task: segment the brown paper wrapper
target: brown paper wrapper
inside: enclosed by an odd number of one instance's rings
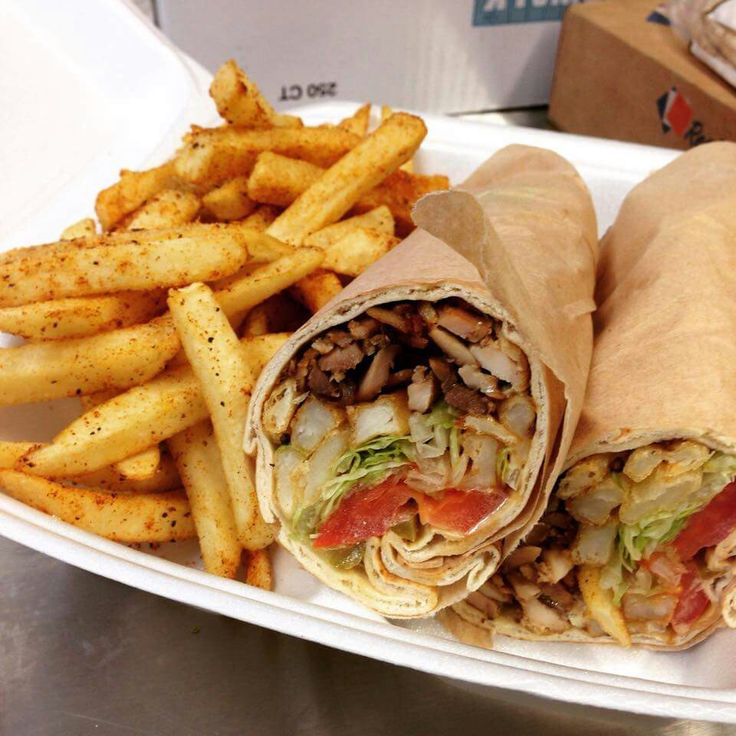
[[[599,308],[594,316],[595,344],[585,402],[565,467],[595,453],[626,450],[667,439],[693,438],[715,449],[736,452],[736,171],[736,144],[715,142],[687,152],[634,188],[625,200],[616,221],[603,240],[596,292]],[[468,604],[460,604],[454,613],[468,624],[491,628],[500,633],[524,639],[611,642],[609,636],[592,637],[579,630],[556,636],[536,636],[515,622],[504,620],[489,622]],[[697,643],[723,623],[720,606],[713,604],[690,633],[673,639],[633,636],[634,644],[679,650]],[[727,565],[728,547],[736,549],[736,536],[722,543],[718,564]],[[726,613],[736,620],[736,599],[730,594],[724,595]],[[463,628],[453,619],[455,630]]]
[[[420,202],[415,211],[417,223],[438,235],[419,229],[364,273],[290,338],[262,373],[253,394],[246,434],[246,450],[257,453],[257,485],[262,513],[267,520],[282,522],[278,540],[308,569],[326,583],[389,617],[424,617],[465,597],[469,591],[477,589],[496,569],[506,541],[519,539],[543,506],[552,475],[559,469],[581,406],[592,345],[591,309],[596,257],[595,221],[590,195],[571,165],[551,152],[513,145],[492,157],[466,183],[468,190],[431,195]],[[376,305],[399,300],[438,300],[457,296],[504,323],[509,338],[524,350],[530,362],[532,394],[538,407],[537,427],[520,492],[484,525],[459,542],[435,538],[424,547],[399,549],[376,539],[367,544],[365,569],[336,570],[290,534],[274,500],[273,446],[260,425],[264,403],[291,357],[323,330],[344,323]],[[442,559],[441,584],[432,584],[417,572],[428,559]]]

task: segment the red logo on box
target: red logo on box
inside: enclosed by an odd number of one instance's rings
[[[667,133],[671,130],[677,135],[686,139],[691,147],[711,140],[703,134],[703,126],[701,122],[694,119],[694,112],[689,102],[682,93],[673,86],[670,90],[658,98],[656,102],[663,133]]]

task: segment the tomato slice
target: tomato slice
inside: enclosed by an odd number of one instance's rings
[[[500,490],[493,489],[489,492],[483,492],[474,490],[466,491],[454,489],[446,489],[440,498],[434,498],[424,494],[419,494],[415,498],[419,507],[419,514],[421,521],[437,528],[455,532],[467,533],[486,517],[501,506],[508,496]]]
[[[393,477],[372,488],[350,493],[320,527],[313,543],[314,548],[331,548],[352,545],[383,534],[396,524],[406,519],[407,513],[412,513],[409,503],[413,498],[418,505],[420,518],[423,522],[444,530],[465,533],[469,531],[504,502],[507,496],[502,491],[494,489],[490,492],[450,489],[444,491],[441,497],[435,498],[410,488],[406,483]]]
[[[322,524],[313,543],[314,548],[327,548],[352,545],[374,536],[382,535],[402,519],[402,509],[412,497],[412,490],[402,481],[392,478],[388,478],[377,486],[352,493],[342,500],[338,507]]]
[[[681,579],[681,592],[671,623],[676,632],[682,633],[705,612],[710,601],[704,590],[695,563],[689,562],[686,570]]]
[[[673,544],[683,562],[692,559],[701,549],[719,544],[736,526],[736,481],[729,484],[702,509],[691,516],[685,527],[675,539]]]

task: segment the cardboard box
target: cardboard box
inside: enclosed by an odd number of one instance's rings
[[[580,5],[570,8],[564,18],[555,71],[549,113],[551,121],[563,131],[683,149],[714,139],[736,140],[736,91],[692,55],[667,24],[667,19],[656,11],[656,0],[611,0],[606,2]]]
[[[561,15],[571,0],[373,0],[366,2],[335,0],[302,0],[297,3],[279,3],[245,0],[156,0],[157,20],[163,31],[180,47],[212,71],[223,61],[234,56],[275,104],[281,109],[331,99],[376,101],[398,107],[427,111],[463,112],[543,104],[548,100]]]

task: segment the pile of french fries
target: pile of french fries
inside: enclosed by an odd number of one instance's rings
[[[411,229],[410,208],[421,194],[448,187],[447,177],[414,174],[411,161],[427,131],[421,118],[383,108],[380,126],[369,133],[370,104],[336,125],[306,126],[298,117],[277,113],[242,70],[231,60],[216,73],[209,91],[225,124],[209,129],[193,127],[173,159],[148,171],[121,171],[120,180],[97,195],[96,212],[102,230],[89,218],[68,227],[56,243],[14,249],[0,255],[0,330],[26,339],[22,345],[0,349],[0,406],[79,397],[82,413],[47,444],[0,441],[0,488],[12,497],[84,529],[124,543],[161,543],[197,538],[206,571],[271,589],[272,573],[267,549],[275,534],[259,515],[250,460],[242,452],[242,436],[250,392],[263,366],[293,330],[336,295],[346,283],[393,247]]]

